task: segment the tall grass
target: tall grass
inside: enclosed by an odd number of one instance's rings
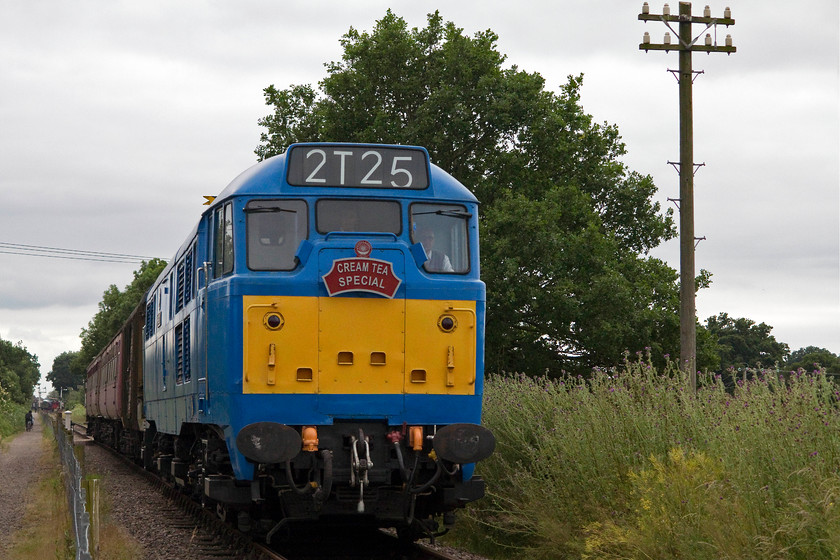
[[[488,495],[468,510],[461,534],[478,551],[496,558],[563,559],[570,558],[815,559],[840,557],[840,392],[821,372],[801,372],[780,378],[776,372],[758,371],[752,380],[739,383],[728,393],[719,377],[701,375],[699,391],[688,391],[686,379],[673,362],[658,372],[642,354],[619,372],[594,371],[592,378],[570,377],[554,380],[517,376],[491,378],[486,385],[484,423],[497,435],[497,451],[477,468],[487,481]]]

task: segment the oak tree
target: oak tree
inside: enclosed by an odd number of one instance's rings
[[[53,387],[57,390],[66,389],[75,389],[83,385],[85,380],[84,371],[74,371],[72,367],[73,362],[77,359],[79,352],[67,351],[59,355],[54,359],[51,370],[46,376],[46,380],[52,383]]]
[[[482,203],[480,212],[482,277],[487,285],[487,370],[559,373],[620,364],[623,351],[652,347],[654,356],[678,351],[678,292],[676,271],[648,254],[650,250],[676,234],[670,209],[665,213],[653,199],[656,188],[650,176],[631,171],[620,160],[627,150],[615,125],[597,123],[582,109],[580,95],[583,76],[570,76],[557,93],[546,89],[542,76],[505,65],[506,57],[496,50],[497,35],[489,29],[470,36],[435,12],[428,15],[426,28],[413,28],[389,10],[369,33],[352,28],[341,38],[342,60],[326,64],[327,75],[319,84],[264,88],[266,103],[274,110],[258,122],[264,128],[256,153],[260,160],[283,152],[290,143],[309,141],[377,142],[426,146],[433,161],[473,191]]]

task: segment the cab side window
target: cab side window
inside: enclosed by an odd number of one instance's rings
[[[469,235],[469,222],[472,216],[463,205],[444,204],[416,203],[411,206],[410,216],[411,239],[412,243],[421,243],[427,259],[423,266],[426,272],[464,274],[470,271]]]
[[[303,200],[252,200],[245,207],[247,240],[247,262],[250,270],[294,270],[297,265],[295,254],[302,240],[306,239],[308,230],[307,207]]]
[[[230,202],[215,211],[214,220],[214,248],[213,277],[218,278],[233,272],[234,257],[233,242],[233,226],[232,205]]]

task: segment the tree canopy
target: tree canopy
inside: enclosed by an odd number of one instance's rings
[[[14,344],[0,338],[0,388],[0,392],[6,395],[16,403],[23,404],[29,402],[34,392],[34,388],[38,383],[40,376],[39,365],[37,356],[30,354],[21,342]]]
[[[76,389],[85,382],[84,370],[75,372],[72,367],[73,362],[78,358],[79,352],[66,351],[59,355],[54,359],[51,370],[46,376],[46,380],[52,383],[53,387],[57,390]]]
[[[752,320],[745,318],[732,318],[726,313],[721,313],[707,319],[706,327],[713,337],[717,339],[718,351],[722,368],[733,368],[737,370],[746,368],[771,367],[777,364],[781,365],[789,353],[788,344],[777,342],[774,336],[770,334],[772,327],[764,323],[757,324]]]
[[[840,373],[840,356],[824,348],[813,346],[807,346],[799,349],[790,353],[785,364],[786,369],[795,371],[801,368],[806,371],[811,371],[817,367],[821,367],[832,373]]]
[[[310,85],[293,85],[282,91],[271,85],[264,89],[265,100],[274,111],[258,122],[266,129],[255,152],[261,160],[282,152],[293,142],[314,141],[378,142],[426,146],[433,161],[469,187],[481,201],[481,272],[488,288],[486,360],[490,371],[558,372],[619,364],[624,350],[651,347],[653,356],[678,352],[678,277],[674,270],[647,252],[676,234],[670,209],[665,213],[653,199],[656,189],[651,177],[631,171],[619,160],[627,152],[615,125],[597,123],[582,109],[580,95],[583,76],[570,76],[557,93],[546,90],[542,76],[504,65],[505,57],[496,50],[497,35],[489,29],[469,37],[451,22],[444,23],[438,13],[429,14],[425,29],[409,28],[404,20],[389,10],[369,34],[352,28],[342,38],[343,60],[326,64],[327,74],[316,89]]]

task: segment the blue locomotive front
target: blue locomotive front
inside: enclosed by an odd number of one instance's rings
[[[493,435],[480,425],[483,376],[485,288],[479,277],[477,201],[463,185],[429,162],[427,151],[417,147],[349,144],[298,144],[244,172],[218,196],[147,295],[145,304],[142,459],[148,468],[156,469],[225,515],[235,514],[240,526],[272,534],[288,522],[326,518],[396,527],[411,539],[434,532],[439,514],[450,525],[453,510],[484,495],[483,480],[473,475],[474,464],[493,452]]]

